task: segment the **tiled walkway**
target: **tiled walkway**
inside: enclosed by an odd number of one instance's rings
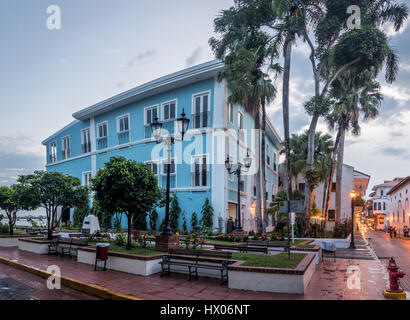
[[[163,300],[167,299],[196,300],[230,300],[243,299],[250,300],[275,299],[279,300],[296,299],[378,299],[383,299],[382,292],[386,282],[377,262],[368,260],[360,260],[338,259],[334,263],[332,259],[325,259],[324,263],[318,265],[318,270],[313,277],[307,293],[303,295],[296,295],[278,294],[230,289],[226,286],[221,286],[218,279],[204,278],[189,282],[185,275],[174,274],[170,277],[160,278],[159,274],[146,277],[110,270],[97,272],[93,272],[93,266],[76,262],[73,258],[53,256],[39,255],[20,251],[16,248],[0,248],[0,256],[10,259],[17,260],[21,263],[45,270],[50,265],[58,265],[61,269],[62,275],[93,284],[99,285],[111,290],[145,299]],[[349,266],[358,266],[361,276],[361,284],[360,289],[348,289],[347,280],[350,275],[346,273]]]

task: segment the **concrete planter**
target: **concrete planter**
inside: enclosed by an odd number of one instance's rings
[[[19,238],[18,240],[18,244],[19,250],[30,252],[43,255],[48,254],[49,250],[49,245],[52,241],[42,241],[33,239],[29,239]]]
[[[109,256],[108,258],[106,267],[108,269],[130,273],[139,275],[148,276],[161,271],[161,267],[159,263],[162,259],[163,254],[152,256],[141,256],[130,254],[121,253],[115,252],[109,252]],[[83,263],[95,265],[96,249],[92,248],[78,248],[78,254],[77,261]],[[103,261],[98,263],[99,266],[103,265]]]
[[[332,238],[321,238],[305,239],[308,240],[313,240],[313,244],[322,245],[320,244],[324,241],[328,241],[330,240],[335,242],[336,246],[336,248],[349,248],[350,245],[351,235],[350,233],[349,236],[346,238],[330,239]]]
[[[4,235],[0,236],[0,247],[17,247],[19,244],[18,239],[21,238],[29,238],[34,236],[28,235],[15,235],[11,236],[9,235],[3,236]]]
[[[278,293],[301,294],[305,294],[312,277],[316,269],[316,266],[314,262],[315,256],[314,254],[308,254],[300,263],[296,269],[286,269],[240,266],[244,261],[239,261],[228,267],[229,273],[228,287],[231,289],[237,289],[268,292]]]

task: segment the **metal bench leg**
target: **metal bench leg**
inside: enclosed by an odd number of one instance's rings
[[[188,281],[192,280],[191,279],[191,266],[188,266],[189,270],[189,276]]]

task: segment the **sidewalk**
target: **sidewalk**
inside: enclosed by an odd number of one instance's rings
[[[76,262],[73,258],[55,256],[39,255],[20,251],[15,247],[13,248],[0,248],[0,256],[4,258],[9,259],[44,270],[50,265],[58,265],[61,269],[62,275],[95,285],[103,286],[107,289],[134,296],[138,298],[153,300],[235,300],[239,299],[250,300],[303,300],[368,299],[384,299],[382,292],[386,282],[376,261],[364,260],[338,259],[334,262],[328,258],[318,266],[318,271],[314,274],[306,295],[275,294],[271,293],[229,289],[225,286],[221,286],[218,279],[200,277],[198,281],[187,281],[187,276],[173,273],[171,277],[160,278],[159,274],[146,277],[110,270],[97,272],[93,272],[93,266]],[[352,275],[347,273],[349,266],[357,266],[360,271],[360,289],[347,289],[348,278]]]

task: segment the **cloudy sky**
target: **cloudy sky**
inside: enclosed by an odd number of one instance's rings
[[[18,0],[2,0],[0,4],[0,38],[2,42],[0,53],[0,96],[1,100],[0,135],[0,185],[12,184],[17,175],[44,168],[45,151],[41,141],[73,120],[72,113],[121,92],[163,75],[213,59],[213,55],[208,45],[208,40],[213,34],[213,20],[218,13],[232,4],[232,0],[138,0],[38,0],[34,1]],[[371,185],[399,176],[410,175],[410,108],[410,29],[408,25],[397,33],[389,31],[391,44],[399,51],[401,66],[398,80],[392,85],[383,84],[384,102],[379,119],[362,125],[362,134],[359,138],[348,136],[344,162],[372,176]],[[303,103],[311,97],[313,90],[313,81],[306,47],[300,41],[293,53],[291,85],[291,132],[299,132],[307,127],[309,119],[303,110]],[[61,30],[48,30],[47,25],[47,8],[51,5],[58,5],[61,9]],[[280,95],[268,109],[270,117],[278,131],[283,133]],[[326,131],[326,126],[321,122],[318,129]],[[276,84],[281,91],[280,78]]]

